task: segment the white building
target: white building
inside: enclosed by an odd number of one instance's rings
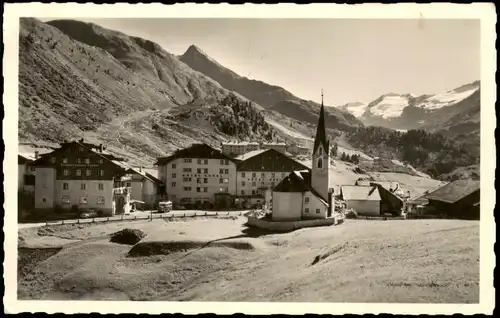
[[[157,203],[162,199],[162,194],[165,194],[164,186],[163,182],[155,177],[151,174],[141,167],[137,168],[131,168],[127,170],[127,173],[130,174],[130,181],[127,182],[126,186],[131,188],[131,202],[140,203],[141,207],[147,210],[156,208]]]
[[[308,169],[307,167],[289,157],[283,153],[274,149],[261,150],[253,151],[235,158],[239,162],[237,165],[236,194],[235,203],[239,206],[245,207],[249,206],[260,206],[264,204],[266,190],[271,190],[277,185],[292,171]]]
[[[333,192],[329,187],[329,167],[330,163],[329,144],[328,138],[327,140],[323,100],[322,102],[312,156],[312,169],[297,171],[291,173],[273,189],[272,210],[272,219],[275,221],[289,221],[307,219],[322,219],[332,217],[334,208],[334,201]]]
[[[176,151],[173,155],[157,159],[158,172],[158,179],[164,182],[166,195],[168,200],[172,201],[174,205],[188,207],[219,207],[223,208],[232,205],[232,197],[236,192],[236,161],[223,153],[205,144],[194,144],[187,148]]]
[[[227,143],[222,143],[222,153],[229,156],[236,156],[253,151],[261,149],[259,143],[255,142],[229,142]]]
[[[342,198],[346,203],[347,209],[352,209],[359,214],[364,215],[376,216],[380,215],[380,211],[381,199],[379,191],[377,185],[369,186],[364,186],[348,185],[341,187],[341,192],[340,194]]]

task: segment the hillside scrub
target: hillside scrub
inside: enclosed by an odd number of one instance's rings
[[[410,164],[416,168],[421,170],[436,178],[448,173],[461,166],[467,166],[479,163],[479,158],[469,152],[467,148],[437,133],[431,133],[421,130],[410,130],[406,132],[401,132],[379,127],[366,127],[357,129],[352,133],[348,133],[347,138],[349,143],[364,150],[365,152],[374,156],[386,157],[391,157]]]
[[[212,124],[222,133],[242,139],[255,138],[271,141],[276,135],[272,127],[265,120],[264,116],[252,106],[251,102],[244,102],[238,99],[233,95],[229,95],[220,102],[219,105],[212,107],[210,111],[211,119]]]

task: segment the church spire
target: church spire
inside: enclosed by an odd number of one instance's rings
[[[328,152],[329,150],[329,143],[327,139],[326,130],[323,99],[323,90],[322,88],[321,95],[321,105],[319,117],[317,126],[317,130],[314,142],[313,154],[315,154],[320,144],[323,146],[324,151]]]

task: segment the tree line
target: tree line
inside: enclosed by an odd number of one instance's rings
[[[380,127],[361,127],[352,132],[346,134],[348,142],[353,146],[358,148],[371,155],[381,157],[397,159],[410,164],[416,168],[427,173],[436,178],[442,175],[450,172],[459,167],[479,163],[479,157],[472,152],[468,150],[466,146],[461,144],[438,133],[433,133],[422,130],[410,130],[406,132],[396,131]]]

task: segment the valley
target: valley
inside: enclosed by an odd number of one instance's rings
[[[151,41],[127,35],[92,24],[71,20],[58,20],[45,23],[35,19],[22,18],[20,24],[19,113],[19,141],[33,145],[56,144],[67,140],[84,138],[93,144],[105,143],[109,151],[127,159],[134,165],[150,166],[157,157],[167,155],[194,142],[203,142],[215,147],[226,141],[279,141],[310,148],[318,116],[320,104],[299,98],[283,88],[241,76],[223,66],[193,44],[182,56],[175,56]],[[478,160],[479,152],[479,82],[474,82],[442,94],[422,96],[387,94],[368,104],[352,103],[337,107],[325,107],[326,123],[330,137],[339,146],[339,152],[361,155],[367,162],[376,157],[391,160],[405,161],[401,146],[360,142],[363,135],[370,134],[369,126],[376,125],[403,131],[421,129],[446,136],[449,144],[468,149],[470,159],[454,163],[444,170],[431,173],[433,177],[449,180],[456,178],[479,178]],[[416,169],[428,175],[432,168],[427,161],[408,162]],[[378,167],[371,163],[364,167]]]

